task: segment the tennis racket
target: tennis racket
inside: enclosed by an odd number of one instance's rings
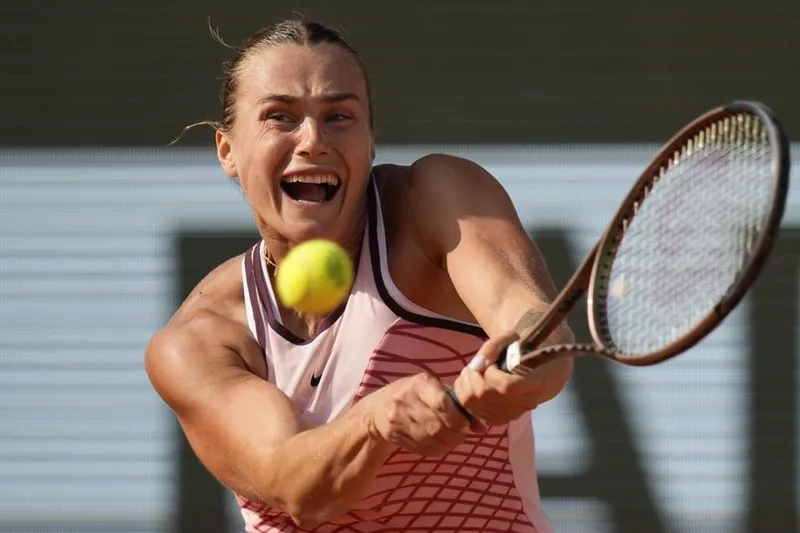
[[[654,365],[683,353],[715,329],[736,306],[757,278],[778,234],[788,191],[790,162],[788,137],[770,109],[758,102],[738,101],[706,112],[681,130],[665,145],[635,183],[597,243],[559,295],[526,336],[511,344],[497,361],[500,369],[523,376],[541,365],[563,356],[599,356],[631,366]],[[561,324],[584,294],[588,292],[588,319],[593,343],[539,346]]]

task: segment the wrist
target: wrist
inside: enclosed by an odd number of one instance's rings
[[[359,432],[365,435],[368,441],[378,446],[387,448],[392,444],[384,436],[381,432],[376,417],[380,411],[374,408],[370,403],[366,397],[358,402],[354,408],[354,413],[358,426]]]
[[[378,444],[388,444],[388,441],[383,436],[378,429],[374,414],[370,412],[364,412],[361,417],[361,422],[368,438],[372,441]]]

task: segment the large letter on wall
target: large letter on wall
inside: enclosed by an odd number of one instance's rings
[[[587,498],[603,502],[610,511],[615,533],[667,533],[665,522],[647,483],[646,476],[625,412],[620,403],[621,399],[616,382],[607,362],[594,358],[588,358],[577,361],[571,383],[579,407],[583,413],[587,432],[591,441],[589,448],[592,455],[588,470],[575,477],[553,476],[539,476],[540,489],[543,498]],[[562,229],[531,231],[533,238],[546,260],[548,268],[558,288],[562,288],[579,264],[571,256],[568,237]],[[586,341],[591,338],[587,328],[585,299],[576,306],[570,325],[579,341]]]
[[[751,294],[750,387],[750,461],[748,533],[798,532],[797,493],[797,416],[798,298],[800,291],[798,280],[800,265],[800,228],[784,228],[773,252]]]

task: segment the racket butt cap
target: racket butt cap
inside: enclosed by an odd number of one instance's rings
[[[503,353],[498,361],[498,365],[500,369],[509,372],[511,371],[519,365],[521,356],[520,340],[517,340],[507,347],[504,353]]]

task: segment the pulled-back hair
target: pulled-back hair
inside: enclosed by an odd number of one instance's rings
[[[234,57],[223,64],[223,80],[220,95],[221,119],[213,125],[222,131],[230,131],[236,118],[234,108],[243,62],[252,53],[262,47],[291,44],[305,46],[312,46],[320,44],[330,44],[341,48],[352,55],[356,60],[364,76],[369,100],[370,125],[373,126],[372,109],[372,91],[368,72],[358,52],[335,30],[319,22],[295,20],[286,20],[266,27],[254,33],[241,44],[235,47],[228,46],[214,29],[212,33],[217,41],[234,51]]]
[[[169,144],[175,144],[188,130],[201,125],[207,125],[226,133],[232,129],[235,121],[235,103],[244,61],[253,53],[262,47],[291,44],[303,46],[312,46],[320,44],[329,44],[340,47],[354,57],[362,72],[366,84],[370,127],[374,127],[372,88],[368,72],[362,59],[356,50],[335,30],[319,22],[296,20],[284,20],[257,31],[238,46],[228,45],[220,36],[216,29],[211,28],[212,37],[222,45],[234,52],[233,58],[223,63],[222,68],[223,74],[220,95],[220,119],[215,121],[205,120],[186,126],[181,134]]]

